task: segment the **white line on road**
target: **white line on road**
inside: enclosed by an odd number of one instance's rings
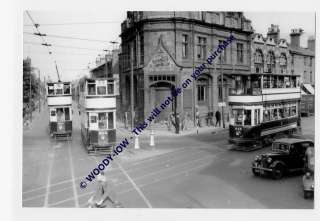
[[[125,170],[120,164],[121,163],[116,162],[116,163],[120,169],[123,173],[128,179],[133,186],[144,201],[150,209],[151,207],[152,209],[152,206],[150,202],[143,193],[133,180]]]
[[[178,165],[179,166],[174,166],[167,168],[160,169],[157,171],[151,173],[147,173],[142,176],[136,178],[136,180],[140,180],[145,178],[149,176],[158,174],[164,171],[180,167],[185,165],[189,165],[192,163],[198,162],[198,161],[202,162],[206,159],[210,159],[208,158],[214,159],[217,157],[215,156],[204,156],[206,157],[197,158],[199,159],[189,161]],[[62,203],[69,201],[73,199],[73,197],[69,197],[69,198],[50,204],[50,206],[55,206]],[[89,195],[94,193],[94,191],[91,192],[82,194],[79,195],[79,198]],[[129,181],[130,180],[122,182],[121,182],[117,184],[117,186],[128,183]],[[183,173],[193,171],[191,170],[195,169],[199,167],[197,166],[195,167],[194,167],[188,171],[183,171]],[[161,181],[161,177],[160,179],[157,179],[157,181]],[[122,192],[118,193],[121,194],[122,194]],[[205,166],[203,165],[201,164],[201,166]],[[144,184],[141,186],[145,186]],[[131,189],[134,190],[134,189],[135,188]],[[180,172],[182,173],[181,170]],[[171,174],[170,177],[172,176]]]
[[[71,174],[73,186],[73,191],[75,198],[74,196],[75,206],[78,207],[79,207],[79,203],[77,191],[75,181],[74,170],[72,156],[71,149],[71,145],[69,140],[68,142],[68,149],[69,157],[70,161],[69,159],[70,164]]]
[[[48,200],[50,192],[50,183],[52,172],[53,165],[54,161],[54,155],[55,157],[54,152],[55,154],[54,148],[50,145],[49,149],[51,147],[52,147],[51,149],[52,153],[50,152],[48,153],[49,163],[48,173],[47,180],[46,190],[44,202],[43,207],[48,207]]]

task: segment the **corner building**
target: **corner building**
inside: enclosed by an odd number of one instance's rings
[[[158,122],[166,120],[171,112],[177,111],[181,116],[185,116],[194,121],[195,111],[199,110],[201,122],[204,124],[209,114],[214,115],[215,111],[222,108],[217,104],[222,101],[227,102],[228,88],[232,79],[228,77],[234,73],[245,74],[250,74],[251,48],[251,36],[253,32],[250,20],[246,19],[241,12],[172,12],[133,11],[135,12],[127,12],[127,17],[121,27],[121,51],[119,55],[120,73],[120,93],[121,113],[130,112],[131,95],[134,99],[135,122],[141,122],[152,111],[155,106],[160,106],[174,87],[178,86],[193,73],[195,67],[205,62],[210,52],[215,51],[220,42],[224,41],[232,34],[236,39],[221,54],[221,59],[215,59],[213,64],[204,70],[203,74],[178,96],[174,103],[161,113],[157,120]],[[134,94],[130,93],[131,61],[133,66],[133,82]],[[225,110],[225,120],[228,115],[227,104]],[[131,49],[134,53],[131,59]],[[220,82],[222,74],[224,79]]]

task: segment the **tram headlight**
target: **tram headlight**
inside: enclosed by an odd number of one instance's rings
[[[272,162],[272,158],[268,157],[267,160],[268,163],[271,163]]]

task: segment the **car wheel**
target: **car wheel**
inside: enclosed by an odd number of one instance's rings
[[[312,196],[312,192],[310,191],[304,190],[304,198],[307,199],[311,198]]]
[[[284,167],[280,165],[276,166],[274,169],[273,167],[272,173],[273,179],[281,179],[283,177],[284,173]]]

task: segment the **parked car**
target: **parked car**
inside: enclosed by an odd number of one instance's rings
[[[305,152],[308,147],[313,147],[314,145],[313,141],[304,139],[290,138],[283,138],[277,140],[273,142],[272,147],[272,151],[264,154],[258,155],[252,163],[252,171],[254,175],[272,175],[273,179],[280,179],[286,174],[299,171],[304,171],[305,165]]]
[[[303,183],[304,197],[305,199],[309,198],[312,198],[314,195],[314,167],[315,163],[314,148],[315,147],[311,146],[307,148],[305,155],[305,173],[302,179]]]

